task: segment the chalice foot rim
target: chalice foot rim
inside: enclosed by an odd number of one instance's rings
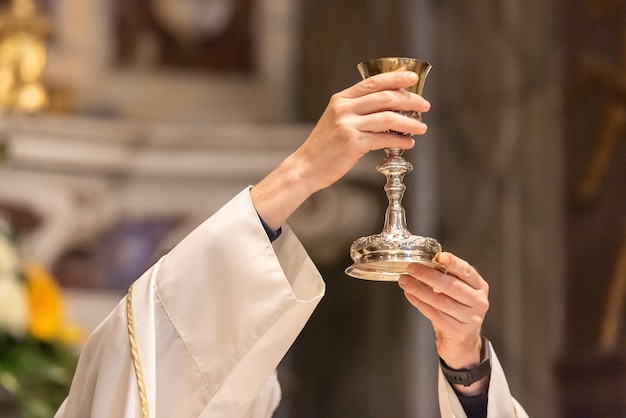
[[[345,269],[345,273],[354,278],[373,281],[398,281],[401,274],[408,274],[407,269],[408,264],[415,263],[421,264],[439,271],[443,273],[447,273],[447,268],[443,265],[428,258],[412,255],[405,257],[397,257],[397,251],[393,258],[389,259],[381,256],[376,259],[370,259],[366,261],[357,261],[352,265]]]

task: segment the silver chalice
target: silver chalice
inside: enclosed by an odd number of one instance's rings
[[[387,180],[384,188],[389,202],[385,215],[384,227],[381,233],[360,238],[353,242],[350,251],[353,264],[345,270],[346,274],[355,278],[378,281],[397,281],[401,274],[405,274],[409,263],[419,263],[445,272],[446,268],[434,260],[437,254],[442,251],[441,245],[433,238],[414,235],[407,230],[406,213],[401,204],[406,188],[403,182],[404,175],[414,168],[403,156],[403,150],[398,148],[387,148],[385,157],[376,168]],[[429,63],[412,58],[394,57],[372,59],[359,63],[357,67],[363,79],[380,73],[401,70],[415,71],[419,76],[418,83],[406,89],[421,96],[426,77],[431,68]],[[404,115],[421,120],[421,112],[401,111]],[[408,135],[400,132],[393,132],[400,135]]]

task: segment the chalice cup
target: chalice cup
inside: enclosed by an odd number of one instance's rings
[[[443,247],[433,238],[413,235],[407,230],[406,213],[401,203],[406,187],[403,181],[405,174],[414,168],[403,156],[403,150],[399,148],[387,148],[385,157],[375,169],[386,177],[386,183],[384,187],[389,203],[386,210],[383,231],[378,234],[359,238],[353,242],[349,252],[354,263],[345,270],[346,274],[356,278],[377,281],[397,281],[401,274],[406,274],[408,263],[419,263],[446,273],[446,267],[433,260]],[[426,77],[431,68],[429,63],[412,58],[394,57],[386,57],[360,62],[357,67],[363,79],[381,73],[402,70],[416,72],[419,76],[418,82],[405,90],[421,95]],[[399,111],[404,115],[421,120],[421,112]],[[410,135],[405,133],[391,131],[399,135]]]

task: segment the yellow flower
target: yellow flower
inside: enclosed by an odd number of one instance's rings
[[[63,303],[60,292],[55,282],[45,269],[38,265],[32,264],[28,264],[25,269],[27,281],[30,309],[31,313],[30,322],[30,333],[35,337],[42,340],[49,341],[56,339],[60,332],[62,321]]]
[[[52,276],[40,265],[29,263],[25,268],[30,306],[30,332],[35,338],[46,341],[59,340],[69,343],[79,343],[83,336],[82,331],[77,327],[66,323],[64,315],[65,309],[64,303],[60,289]]]

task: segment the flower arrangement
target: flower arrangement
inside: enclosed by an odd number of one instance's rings
[[[82,337],[81,332],[77,327],[65,322],[62,294],[53,277],[40,265],[22,262],[10,225],[0,217],[0,387],[3,393],[9,397],[18,408],[20,416],[24,418],[51,418],[67,394],[78,358],[77,347]]]

